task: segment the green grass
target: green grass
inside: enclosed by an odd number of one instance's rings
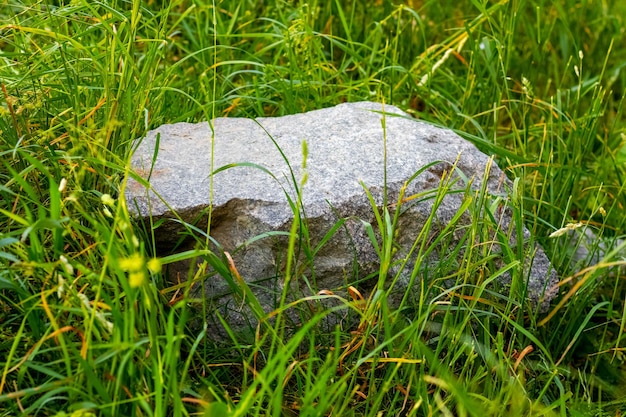
[[[193,415],[473,416],[500,415],[617,416],[626,409],[625,291],[622,273],[599,264],[576,276],[567,261],[565,239],[546,237],[569,223],[581,222],[606,240],[624,236],[626,137],[623,110],[626,58],[623,1],[526,0],[445,2],[412,0],[405,5],[389,1],[191,1],[4,1],[0,8],[0,415],[148,416]],[[442,263],[433,268],[429,282],[414,281],[425,296],[394,309],[385,302],[397,278],[389,264],[398,228],[394,210],[372,206],[378,217],[371,230],[381,230],[381,272],[369,279],[372,297],[361,300],[357,292],[320,295],[279,305],[273,321],[265,319],[249,341],[233,331],[226,347],[213,341],[193,317],[208,315],[206,303],[193,297],[189,283],[174,288],[159,271],[161,265],[199,256],[205,269],[192,278],[201,282],[213,269],[229,282],[259,320],[264,318],[249,287],[237,278],[221,254],[209,251],[205,237],[193,251],[156,259],[153,236],[130,219],[122,194],[133,140],[163,123],[206,120],[213,117],[281,116],[358,100],[374,100],[396,105],[423,120],[453,129],[495,158],[517,185],[510,204],[550,254],[564,282],[552,316],[537,314],[523,300],[523,281],[514,267],[522,260],[513,250],[508,265],[518,290],[500,298],[489,284],[506,271],[494,267],[489,253],[467,247],[454,247],[464,268]],[[356,317],[356,328],[323,330],[321,323],[329,312],[307,313],[305,304],[323,303],[335,299],[334,311]],[[491,220],[480,215],[493,201],[483,193],[466,202],[472,220],[466,236],[487,236]],[[306,219],[300,219],[291,231],[286,277],[300,279],[298,249],[313,254],[315,247],[297,248],[299,233],[306,237]],[[430,250],[427,230],[415,241],[414,254],[425,257]],[[286,323],[293,312],[307,319],[291,333]],[[618,252],[604,261],[623,263]],[[292,202],[295,214],[302,212],[298,201]],[[444,180],[437,193],[448,191]],[[453,278],[452,288],[441,285]]]

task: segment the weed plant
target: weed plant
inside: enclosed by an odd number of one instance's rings
[[[623,245],[582,270],[570,266],[568,236],[547,237],[568,226],[592,230],[598,238],[591,249],[624,235],[626,141],[623,108],[626,58],[625,3],[619,0],[380,1],[187,0],[159,1],[4,0],[0,10],[0,415],[115,416],[319,416],[443,416],[619,415],[626,410],[625,302]],[[208,249],[209,224],[196,250],[163,257],[155,257],[154,230],[141,228],[129,215],[123,195],[134,140],[159,124],[227,117],[280,116],[364,99],[398,105],[417,118],[453,129],[492,156],[516,183],[509,206],[547,249],[562,279],[561,293],[548,314],[540,314],[524,300],[524,279],[517,268],[525,254],[513,250],[506,266],[493,267],[491,253],[471,247],[455,248],[460,264],[433,267],[430,280],[412,280],[424,297],[403,300],[399,308],[391,308],[386,300],[398,277],[389,260],[398,233],[396,209],[371,205],[378,221],[370,227],[382,261],[369,296],[349,287],[344,297],[327,291],[291,302],[283,295],[271,321],[260,308],[252,291],[223,254]],[[244,341],[232,330],[226,345],[215,342],[192,317],[207,314],[206,303],[193,296],[190,283],[206,279],[209,269],[230,282],[260,324],[251,341]],[[295,219],[285,251],[285,280],[298,279],[298,244],[306,241],[306,208],[292,200]],[[492,197],[469,190],[465,206],[472,219],[465,242],[486,234],[491,218],[484,215]],[[199,272],[191,271],[188,282],[173,288],[161,272],[164,265],[193,257],[203,262]],[[318,302],[336,299],[334,310],[307,315],[299,328],[287,332],[287,316],[305,302]],[[336,311],[356,316],[357,328],[321,330],[325,316]],[[489,284],[511,271],[517,290],[500,296]],[[414,245],[415,255],[428,253],[428,227]],[[450,191],[444,177],[433,198]],[[307,187],[299,177],[293,186]]]

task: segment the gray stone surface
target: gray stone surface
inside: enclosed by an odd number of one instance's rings
[[[626,245],[623,240],[615,237],[611,238],[607,238],[600,236],[589,226],[583,226],[579,223],[581,227],[570,230],[566,233],[563,244],[569,248],[567,255],[569,256],[568,271],[572,273],[603,262],[610,262],[622,259],[626,259]],[[618,268],[610,268],[608,272],[614,272]]]
[[[249,163],[257,166],[235,166],[213,174],[211,237],[232,255],[240,275],[253,286],[266,310],[270,311],[282,288],[286,238],[271,236],[246,244],[249,240],[266,232],[289,230],[294,214],[288,200],[297,201],[295,185],[300,186],[303,174],[302,142],[306,141],[308,152],[306,163],[308,179],[302,188],[302,201],[311,247],[315,248],[330,229],[342,218],[346,221],[316,255],[311,265],[301,250],[295,276],[299,284],[293,290],[294,297],[313,293],[319,289],[336,289],[354,285],[366,292],[377,278],[367,281],[366,277],[379,269],[379,259],[365,231],[363,220],[375,226],[373,211],[360,181],[370,190],[379,208],[384,204],[385,176],[389,207],[393,216],[400,189],[419,169],[439,160],[407,184],[406,196],[418,196],[403,203],[394,260],[408,259],[406,267],[393,266],[389,280],[397,273],[397,302],[405,291],[417,292],[418,284],[408,290],[413,271],[418,280],[427,278],[431,296],[437,296],[439,274],[450,277],[458,271],[480,284],[481,272],[494,272],[502,262],[493,260],[490,269],[456,263],[469,246],[479,259],[500,251],[494,228],[488,224],[487,208],[475,206],[489,159],[473,145],[452,132],[417,121],[393,106],[385,106],[385,130],[382,123],[381,103],[343,103],[336,107],[283,117],[255,119],[221,118],[214,120],[213,170],[230,164]],[[132,213],[143,218],[152,215],[155,220],[174,217],[173,211],[184,220],[206,230],[206,212],[210,202],[212,131],[209,122],[195,124],[181,123],[162,126],[148,133],[133,156],[132,167],[145,179],[152,170],[149,182],[159,197],[131,179],[126,190],[126,198]],[[545,308],[556,293],[556,276],[541,247],[525,245],[521,272],[528,281],[528,297]],[[501,208],[508,203],[505,190],[511,184],[494,163],[487,178],[486,191],[503,200],[500,205],[492,205],[493,220],[500,223],[507,240],[514,246],[515,236],[509,210]],[[438,205],[431,231],[419,238],[418,250],[408,255],[432,211],[435,192],[444,174],[450,170],[457,159],[452,188],[461,192],[447,194]],[[230,291],[225,279],[213,275],[205,280],[205,292],[220,308],[237,310],[239,304],[217,296]],[[166,221],[155,231],[160,247],[171,247],[184,230],[180,222]],[[471,206],[439,241],[440,234],[455,216],[462,202],[469,197],[474,198]],[[467,224],[472,221],[486,224],[482,236],[466,236]],[[437,245],[424,257],[417,256],[422,243]],[[158,135],[159,148],[155,166],[151,166]],[[510,280],[510,274],[504,274],[500,281]],[[524,240],[530,234],[524,229]]]

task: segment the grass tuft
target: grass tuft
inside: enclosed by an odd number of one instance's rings
[[[626,407],[624,263],[626,146],[623,112],[626,58],[624,26],[626,3],[619,1],[465,1],[447,4],[430,0],[321,2],[249,1],[6,1],[0,10],[0,414],[65,416],[314,415],[370,416],[475,415],[619,415]],[[314,289],[308,297],[289,299],[287,284],[274,312],[263,311],[253,289],[210,234],[210,226],[188,226],[197,246],[175,255],[157,255],[153,226],[137,224],[129,215],[123,195],[134,140],[160,124],[224,117],[281,116],[363,99],[397,105],[419,119],[455,130],[494,158],[515,182],[507,200],[465,183],[454,183],[450,170],[437,189],[378,205],[369,193],[375,224],[366,224],[382,265],[374,276],[359,276],[343,289],[319,289],[302,274],[345,220],[340,220],[321,242],[309,242],[306,209],[297,196],[307,180],[292,177],[294,224],[287,236],[268,233],[253,239],[285,238],[286,280]],[[526,225],[548,252],[560,275],[560,296],[544,315],[527,303],[523,243],[501,253],[493,249],[511,236],[494,233],[500,208],[512,211],[519,243]],[[404,204],[437,203],[454,191],[465,201],[457,216],[439,230],[433,213],[408,254],[397,253],[397,242],[404,233],[399,216]],[[230,325],[222,311],[212,315],[225,332],[225,340],[215,341],[210,324],[196,318],[210,316],[211,304],[196,292],[203,280],[221,278],[252,315],[246,333]],[[180,260],[201,265],[179,283],[168,282],[165,270]],[[334,315],[350,318],[344,327],[327,325]],[[585,255],[572,263],[573,250]]]

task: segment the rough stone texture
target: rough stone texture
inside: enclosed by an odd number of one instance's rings
[[[378,102],[343,103],[336,107],[283,117],[251,119],[221,118],[214,120],[214,168],[245,162],[258,166],[236,166],[213,174],[213,207],[211,235],[232,257],[242,277],[253,285],[266,311],[270,311],[282,288],[286,238],[269,237],[244,245],[250,239],[270,231],[289,231],[294,213],[288,202],[298,200],[293,181],[299,186],[302,178],[303,140],[308,146],[306,165],[308,180],[302,189],[302,201],[312,248],[316,246],[339,219],[346,219],[345,223],[317,254],[313,265],[308,265],[304,256],[299,257],[298,281],[301,294],[308,295],[320,289],[345,288],[357,281],[368,291],[363,278],[379,269],[379,259],[365,231],[362,220],[375,225],[373,210],[359,181],[367,186],[379,207],[383,206],[385,154],[384,141],[386,136],[386,177],[389,208],[393,214],[400,189],[421,167],[440,160],[408,183],[405,196],[421,195],[403,203],[395,259],[405,258],[433,209],[434,190],[427,199],[424,191],[437,189],[443,176],[457,160],[453,189],[466,191],[446,195],[438,206],[431,233],[420,238],[426,242],[435,242],[467,196],[477,197],[489,159],[473,145],[452,132],[417,121],[393,106],[385,106],[385,130],[382,124],[382,106]],[[126,196],[131,212],[144,218],[152,214],[154,221],[174,217],[172,210],[184,220],[206,230],[206,210],[210,201],[212,130],[207,122],[195,124],[182,123],[162,126],[148,133],[133,156],[132,166],[145,179],[152,170],[149,182],[160,198],[133,180],[129,180]],[[425,259],[418,260],[414,252],[404,269],[393,267],[390,274],[399,274],[397,293],[406,292],[415,263],[418,278],[427,277],[432,281],[437,273],[450,274],[462,268],[452,258],[460,258],[464,251],[454,252],[455,245],[462,240],[469,221],[483,221],[489,208],[483,207],[465,213]],[[525,244],[523,267],[528,283],[528,298],[544,307],[556,293],[556,276],[542,248]],[[509,208],[502,209],[510,183],[494,163],[487,178],[486,192],[502,198],[502,204],[493,206],[493,220],[500,222],[510,244],[514,246],[516,238]],[[226,281],[216,275],[205,280],[205,292],[220,308],[237,310],[238,304],[216,296],[230,290]],[[184,229],[179,222],[166,221],[155,231],[160,247],[172,246]],[[484,235],[464,239],[475,243],[473,250],[483,258],[487,251],[500,252],[493,229],[486,228]],[[151,167],[157,135],[160,142],[156,164]],[[529,232],[523,229],[524,240],[529,239]],[[473,184],[468,192],[466,179]],[[511,278],[505,273],[501,282]],[[480,280],[477,267],[475,277]]]

